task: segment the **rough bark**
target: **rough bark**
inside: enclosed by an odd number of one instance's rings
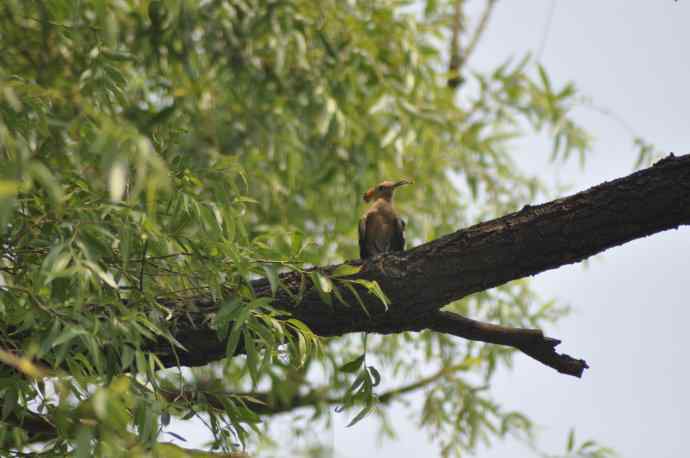
[[[309,284],[301,302],[295,303],[285,291],[279,290],[272,306],[286,311],[306,323],[319,336],[333,336],[362,331],[388,333],[427,329],[449,333],[470,339],[511,346],[563,373],[579,376],[587,366],[585,362],[554,352],[559,340],[544,337],[540,330],[521,330],[480,323],[458,315],[437,312],[444,305],[474,293],[492,288],[510,281],[583,260],[593,255],[635,239],[690,223],[690,155],[675,157],[671,155],[649,168],[576,194],[541,205],[527,206],[520,211],[466,228],[403,252],[386,254],[365,262],[351,260],[352,265],[362,265],[361,271],[349,279],[376,280],[391,301],[387,308],[375,297],[362,290],[360,295],[369,313],[365,313],[346,289],[339,289],[350,307],[334,300],[332,305],[326,304],[316,290]],[[181,365],[202,365],[224,357],[225,342],[218,340],[215,333],[204,325],[179,328],[175,337],[190,350],[178,355]],[[218,306],[206,297],[199,297],[178,306],[202,315],[215,311]],[[177,365],[177,360],[166,344],[151,347],[166,365]],[[292,272],[281,275],[282,283],[295,294],[304,278]],[[252,284],[257,296],[270,296],[271,290],[268,281],[262,278]],[[332,272],[337,266],[318,268],[325,274]]]

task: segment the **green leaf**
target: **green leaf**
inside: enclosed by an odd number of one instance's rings
[[[0,199],[2,199],[15,196],[19,190],[20,183],[14,180],[10,180],[0,179]]]
[[[5,390],[3,398],[2,417],[3,420],[7,419],[10,413],[14,412],[17,405],[18,399],[18,394],[17,390],[14,386],[10,386]]]
[[[299,357],[299,362],[298,367],[302,367],[305,362],[309,352],[308,344],[304,334],[302,333],[297,333],[297,340],[298,344],[297,346]]]
[[[572,427],[569,432],[567,441],[566,450],[569,453],[573,451],[575,443],[575,431]]]
[[[81,427],[78,431],[76,440],[75,455],[76,458],[87,458],[92,456],[91,449],[91,441],[93,438],[93,432],[92,428],[86,427]]]
[[[135,355],[137,370],[138,374],[142,374],[143,375],[147,374],[148,370],[147,368],[148,368],[146,361],[146,357],[143,351],[137,350]]]
[[[246,351],[247,359],[247,364],[252,381],[254,386],[258,383],[259,373],[259,359],[257,350],[255,344],[254,339],[251,334],[245,328],[242,333],[244,338],[244,347]]]
[[[229,359],[235,355],[241,334],[241,325],[233,325],[232,330],[229,335],[226,347],[226,355]]]
[[[337,287],[336,286],[333,290],[333,293],[336,297],[340,303],[347,307],[350,307],[350,304],[348,304]]]
[[[300,255],[303,249],[303,245],[304,235],[301,231],[296,231],[292,233],[290,244],[291,248],[291,253],[296,257]]]
[[[381,380],[381,376],[377,369],[373,366],[368,366],[368,369],[370,373],[373,378],[372,382],[372,386],[375,387],[379,385]]]
[[[317,291],[322,300],[329,305],[332,305],[332,298],[330,294],[333,289],[333,284],[331,280],[316,270],[309,273],[310,278],[317,289]]]
[[[43,163],[33,160],[29,166],[29,173],[35,181],[36,180],[45,190],[54,205],[61,206],[64,197],[61,186],[53,174]]]
[[[63,331],[52,343],[51,348],[54,348],[58,346],[68,342],[74,338],[78,336],[87,335],[88,333],[87,331],[81,328],[75,327],[69,327]]]
[[[106,417],[107,413],[108,395],[106,389],[98,389],[94,394],[92,398],[94,412],[98,418],[102,420]]]
[[[287,323],[298,330],[299,332],[312,339],[316,339],[316,336],[310,328],[303,322],[294,318],[287,319]]]
[[[365,305],[355,287],[349,282],[344,282],[343,284],[345,285],[356,299],[363,310],[367,316],[371,316],[370,315]]]
[[[360,272],[362,266],[354,266],[347,264],[341,264],[332,272],[331,277],[342,277],[354,275]]]
[[[332,291],[333,287],[332,281],[327,277],[319,272],[312,272],[312,279],[316,279],[314,283],[322,293],[328,294]]]
[[[234,321],[243,309],[243,302],[237,297],[232,297],[232,298],[225,300],[221,306],[215,317],[215,324],[217,333],[219,338],[223,339],[228,336],[229,324]]]
[[[236,316],[233,323],[232,329],[231,329],[226,348],[226,356],[230,357],[234,356],[242,333],[242,329],[245,322],[249,317],[252,309],[262,302],[260,298],[250,303],[249,307],[242,308]]]
[[[540,63],[538,66],[538,70],[539,76],[542,82],[544,90],[548,93],[552,93],[551,84],[548,76],[545,69],[544,68]]]
[[[353,426],[360,421],[369,414],[372,409],[374,405],[373,400],[369,402],[368,402],[362,410],[345,426],[349,427]]]
[[[388,311],[388,306],[390,303],[390,301],[379,286],[378,282],[374,281],[367,280],[361,279],[357,279],[352,281],[365,287],[368,291],[379,299],[384,306],[385,310]]]
[[[263,268],[266,274],[266,278],[268,279],[273,297],[274,298],[280,284],[277,267],[273,265],[264,265]]]
[[[366,354],[362,354],[357,358],[343,365],[338,369],[340,372],[351,373],[357,372],[361,368],[363,363],[365,359]]]

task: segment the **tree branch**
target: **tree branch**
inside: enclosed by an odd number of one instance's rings
[[[581,377],[584,370],[589,367],[584,360],[573,358],[566,354],[559,354],[554,349],[561,341],[553,338],[545,337],[540,329],[525,329],[508,327],[477,321],[452,312],[439,311],[423,318],[409,330],[419,331],[426,329],[438,332],[445,333],[471,340],[509,346],[513,347],[561,373]]]
[[[453,89],[457,88],[463,81],[460,71],[462,65],[465,59],[462,55],[460,40],[460,35],[463,25],[463,6],[464,0],[455,0],[453,7],[453,14],[451,26],[451,33],[449,51],[449,65],[447,85]]]
[[[487,24],[495,6],[496,0],[487,0],[485,7],[481,16],[478,24],[475,29],[473,34],[465,51],[464,59],[467,61],[474,51],[481,37],[486,29]]]
[[[334,397],[326,395],[330,390],[330,386],[321,386],[310,390],[304,394],[296,393],[287,399],[283,399],[270,392],[225,393],[205,393],[210,404],[219,409],[225,409],[223,404],[216,396],[239,396],[252,411],[260,415],[276,415],[292,411],[299,408],[310,407],[318,408],[319,405],[343,405],[343,396]],[[430,375],[419,379],[413,382],[389,389],[378,394],[378,402],[385,404],[390,402],[407,393],[413,392],[423,388],[444,377],[452,377],[454,373],[468,368],[466,361],[455,365],[443,367]],[[162,391],[163,395],[167,398],[189,397],[187,393],[167,392]],[[485,388],[486,387],[469,387],[469,389],[478,390]],[[194,387],[194,395],[199,391]]]
[[[690,223],[690,155],[675,157],[671,155],[651,167],[571,196],[536,206],[525,206],[521,211],[466,228],[403,252],[391,253],[366,261],[349,261],[350,265],[363,265],[360,272],[348,278],[376,281],[391,301],[387,309],[377,298],[358,286],[367,315],[347,288],[338,288],[347,305],[335,300],[332,305],[326,304],[309,280],[301,302],[295,303],[292,298],[299,293],[304,273],[288,272],[280,276],[281,282],[290,293],[281,289],[276,294],[272,305],[303,321],[319,336],[333,336],[356,332],[401,332],[410,329],[410,323],[419,328],[429,324],[435,330],[445,330],[469,338],[514,346],[534,358],[562,372],[577,376],[587,363],[554,353],[555,341],[542,337],[533,342],[525,337],[532,332],[476,325],[472,334],[458,319],[424,322],[444,305],[474,293],[492,288],[510,281],[583,260],[593,255],[635,239]],[[162,341],[151,344],[147,350],[155,352],[166,366],[186,365],[191,367],[224,358],[226,343],[217,338],[206,317],[218,310],[218,305],[206,294],[165,304],[193,318],[194,325],[187,321],[174,330],[174,337],[190,350],[175,355],[169,343]],[[254,293],[260,297],[272,297],[272,291],[267,278],[252,282]],[[326,276],[337,266],[318,268]]]

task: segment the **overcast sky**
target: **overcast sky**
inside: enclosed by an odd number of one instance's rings
[[[499,372],[492,388],[493,395],[506,409],[524,411],[538,426],[540,447],[552,453],[562,452],[569,429],[574,426],[579,442],[589,437],[610,446],[626,457],[687,457],[687,413],[690,409],[689,346],[685,330],[690,322],[687,285],[690,281],[690,227],[632,242],[595,257],[586,269],[581,265],[564,267],[534,277],[534,286],[544,297],[555,297],[575,310],[546,334],[564,340],[559,350],[587,360],[591,367],[581,380],[562,375],[524,356],[516,356],[513,370]],[[570,184],[572,191],[580,191],[600,182],[629,174],[636,157],[629,128],[665,152],[690,153],[690,0],[640,0],[572,1],[532,0],[498,2],[487,32],[473,58],[472,67],[481,70],[492,69],[507,58],[530,49],[539,55],[556,86],[571,80],[598,106],[611,110],[626,122],[629,127],[592,109],[577,109],[576,117],[595,138],[594,149],[583,170],[575,163],[554,167],[547,164],[548,148],[537,140],[516,146],[515,156],[526,169],[537,172],[552,183]],[[389,457],[438,456],[438,449],[402,409],[393,408],[399,435],[397,441],[387,441],[377,450],[377,430],[374,418],[346,429],[347,416],[334,414],[334,429],[325,433],[332,436],[338,458]],[[511,439],[477,453],[481,458],[534,457],[534,453]],[[467,0],[472,12],[484,1]],[[195,446],[201,437],[189,437]]]

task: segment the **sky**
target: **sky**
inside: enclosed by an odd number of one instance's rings
[[[516,355],[513,369],[499,371],[491,389],[495,399],[506,409],[524,412],[536,423],[540,449],[562,454],[569,430],[574,427],[578,443],[590,438],[615,449],[622,457],[681,457],[687,449],[685,412],[690,411],[690,371],[685,328],[690,321],[686,284],[690,278],[690,228],[686,227],[637,240],[594,257],[587,265],[568,266],[534,276],[533,285],[543,297],[554,297],[573,308],[572,314],[544,332],[563,341],[558,350],[586,360],[591,367],[581,379],[562,375],[522,355]],[[570,185],[571,193],[630,173],[637,155],[632,143],[633,135],[641,136],[666,153],[690,154],[690,0],[616,0],[598,1],[533,0],[498,2],[486,33],[472,58],[471,67],[479,71],[493,69],[507,58],[530,50],[539,57],[556,86],[572,81],[595,106],[615,114],[610,117],[593,108],[577,108],[575,118],[596,138],[583,169],[576,161],[556,165],[548,163],[548,145],[537,139],[516,144],[515,158],[523,169],[537,173],[551,184]],[[375,419],[345,429],[349,417],[335,414],[331,435],[337,458],[439,456],[438,448],[403,409],[394,406],[390,416],[396,419],[398,439],[378,445],[378,431]],[[534,457],[534,452],[515,440],[506,439],[476,452],[479,458]],[[471,18],[483,1],[467,0]],[[190,431],[191,447],[202,437]]]

